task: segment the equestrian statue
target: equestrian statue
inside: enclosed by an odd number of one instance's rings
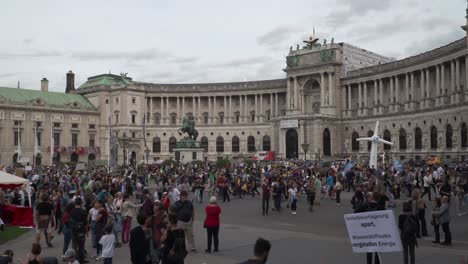
[[[178,131],[179,135],[183,135],[181,134],[186,133],[188,134],[188,137],[185,137],[185,139],[191,139],[195,141],[196,140],[198,136],[198,132],[195,128],[195,122],[192,117],[191,119],[183,118],[182,126]]]

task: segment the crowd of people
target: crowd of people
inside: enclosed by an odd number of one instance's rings
[[[459,215],[465,215],[468,209],[467,180],[463,170],[466,164],[450,167],[439,165],[371,168],[341,163],[324,164],[320,162],[281,161],[259,163],[237,162],[220,167],[213,163],[198,163],[188,164],[166,163],[137,167],[119,167],[112,171],[105,167],[87,169],[78,171],[66,166],[36,166],[24,176],[30,179],[33,192],[31,204],[33,205],[36,230],[31,252],[23,259],[23,263],[49,263],[50,259],[41,257],[41,236],[48,247],[53,247],[54,236],[63,235],[62,259],[70,263],[88,263],[91,259],[105,263],[112,263],[115,248],[128,248],[131,257],[130,261],[135,264],[160,263],[183,263],[188,254],[198,252],[194,237],[195,203],[203,203],[204,196],[209,197],[204,216],[200,216],[207,234],[206,254],[219,251],[219,236],[221,208],[217,201],[228,203],[233,199],[243,199],[248,195],[261,197],[262,215],[267,216],[271,210],[279,212],[289,209],[293,216],[301,210],[313,212],[320,209],[321,199],[333,199],[340,207],[342,191],[354,192],[351,203],[355,213],[374,211],[395,207],[397,200],[402,200],[403,213],[399,216],[398,223],[404,248],[404,263],[414,263],[417,238],[428,236],[426,213],[427,205],[423,197],[427,196],[430,202],[435,194],[430,222],[434,230],[434,242],[449,246],[452,242],[450,227],[450,202],[456,201]],[[28,206],[28,200],[22,188],[0,190],[0,204],[9,203]],[[261,260],[250,260],[244,263],[265,263],[271,246],[267,240],[258,239],[254,253],[260,255]],[[367,263],[380,263],[378,257],[368,252]],[[86,252],[87,236],[91,236],[91,245],[94,252]],[[445,234],[443,242],[440,238],[440,226]],[[13,257],[13,251],[6,251],[4,255]],[[299,203],[307,200],[307,204]]]

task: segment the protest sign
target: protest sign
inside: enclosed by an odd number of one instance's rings
[[[345,220],[353,251],[354,253],[375,252],[397,252],[402,251],[401,239],[392,210],[386,210],[384,211],[377,211],[353,214],[347,214],[343,216]]]
[[[77,163],[75,169],[76,171],[80,170],[84,170],[85,168],[85,163]]]
[[[31,171],[32,170],[32,166],[25,166],[25,171]]]

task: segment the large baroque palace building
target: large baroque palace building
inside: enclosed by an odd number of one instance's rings
[[[468,58],[467,37],[433,50],[401,60],[395,60],[343,43],[319,43],[309,40],[306,46],[290,50],[285,67],[286,78],[274,80],[222,83],[174,84],[157,84],[136,81],[125,75],[104,74],[91,77],[77,89],[67,80],[67,93],[63,94],[10,88],[0,88],[0,145],[2,149],[1,163],[11,163],[17,151],[17,130],[21,130],[24,143],[20,154],[32,157],[34,150],[34,124],[41,123],[42,139],[41,150],[44,162],[48,162],[50,139],[46,134],[57,134],[61,156],[61,161],[94,159],[107,161],[117,144],[113,137],[122,138],[124,134],[129,138],[128,151],[131,161],[140,163],[145,160],[145,150],[149,151],[149,161],[173,158],[176,142],[184,137],[177,132],[184,117],[194,118],[206,158],[252,156],[255,151],[273,150],[279,158],[303,158],[305,153],[300,146],[306,142],[309,146],[307,158],[359,156],[363,158],[369,155],[370,143],[355,141],[359,137],[372,136],[376,120],[380,122],[380,136],[395,144],[379,150],[400,159],[421,159],[428,156],[456,159],[468,159]],[[124,157],[122,148],[116,152],[120,163]],[[142,128],[143,118],[146,124],[146,136]],[[26,95],[20,96],[13,91],[18,91]]]

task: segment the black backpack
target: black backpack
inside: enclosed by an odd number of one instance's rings
[[[416,222],[413,216],[408,215],[405,220],[403,225],[402,234],[402,240],[404,241],[408,241],[414,238],[416,238],[416,235],[418,227]]]
[[[175,237],[174,242],[167,256],[167,263],[179,263],[183,262],[183,261],[188,254],[185,243],[185,236],[184,232],[175,232]]]

